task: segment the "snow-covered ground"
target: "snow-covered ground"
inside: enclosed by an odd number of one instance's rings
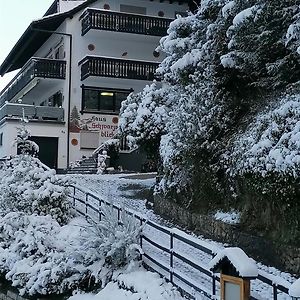
[[[135,195],[135,192],[142,190],[149,189],[155,184],[155,173],[150,173],[144,176],[140,176],[133,174],[115,174],[111,175],[107,174],[99,175],[80,175],[72,174],[72,180],[76,182],[77,185],[84,187],[98,194],[103,198],[108,200],[116,204],[124,205],[126,207],[137,211],[147,215],[151,219],[153,218],[157,220],[157,218],[152,212],[146,208],[146,198],[139,195]]]
[[[116,175],[72,175],[73,180],[80,186],[88,189],[96,193],[104,199],[109,200],[124,207],[137,211],[146,216],[149,220],[154,221],[165,226],[172,227],[173,225],[154,214],[154,212],[146,207],[146,200],[141,190],[149,189],[155,182],[154,176],[142,178],[131,174],[126,175],[122,174]],[[187,245],[177,240],[174,249],[179,252],[185,257],[198,264],[203,266],[207,269],[212,257],[205,253]],[[287,286],[296,280],[292,275],[264,265],[257,263],[259,269],[259,273],[271,279],[272,283],[282,284]],[[180,273],[189,278],[195,278],[195,284],[200,285],[210,291],[211,289],[211,279],[208,277],[180,262],[175,260],[173,268],[177,268]],[[261,300],[269,300],[273,298],[273,291],[272,287],[258,280],[253,280],[251,287],[252,295]],[[144,250],[157,257],[156,259],[168,266],[169,264],[169,255],[157,250],[151,244],[143,243]],[[153,229],[147,229],[145,235],[151,237],[155,236],[155,242],[169,248],[169,239],[159,231]],[[223,249],[225,245],[207,240],[201,237],[189,237],[200,243],[208,242],[211,248],[214,252]],[[278,300],[290,300],[289,296],[282,293],[278,295]],[[207,299],[199,295],[200,299]],[[111,284],[109,288],[113,288]]]
[[[98,294],[80,294],[70,297],[69,300],[184,300],[184,299],[172,284],[168,283],[156,273],[146,271],[143,267],[140,267],[120,273],[115,273],[112,282],[108,283]]]

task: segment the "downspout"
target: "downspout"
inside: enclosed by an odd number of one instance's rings
[[[69,127],[70,119],[70,114],[71,96],[72,68],[72,54],[73,38],[72,34],[67,33],[63,33],[55,31],[46,30],[32,27],[30,28],[34,31],[36,31],[48,33],[60,35],[69,37],[69,47],[70,45],[69,54],[69,59],[68,78],[68,98],[67,117],[67,168],[69,167],[70,161],[70,125]]]

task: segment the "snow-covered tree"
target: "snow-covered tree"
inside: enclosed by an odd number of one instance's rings
[[[24,117],[23,117],[20,122],[20,126],[17,127],[17,136],[15,140],[15,144],[22,155],[23,154],[29,154],[34,156],[39,152],[39,148],[37,144],[29,139],[31,135],[29,131],[26,126],[26,123],[29,121]]]
[[[132,147],[139,145],[143,146],[149,156],[157,160],[158,160],[158,150],[161,136],[165,133],[165,128],[170,109],[171,109],[172,97],[173,94],[171,89],[166,89],[156,82],[154,82],[150,85],[146,86],[142,92],[135,94],[130,94],[126,100],[122,104],[119,122],[119,132],[122,136],[126,137],[129,144]]]
[[[291,149],[296,153],[298,149],[290,148],[290,150],[281,152],[282,158],[276,164],[264,165],[270,159],[269,154],[275,144],[250,157],[249,150],[268,132],[276,135],[272,126],[276,123],[279,129],[278,136],[284,133],[291,132],[296,128],[297,119],[295,111],[282,115],[280,123],[278,114],[270,108],[279,103],[285,93],[285,103],[294,103],[298,97],[300,74],[300,27],[299,23],[300,3],[290,0],[202,0],[196,13],[174,20],[170,25],[167,36],[160,40],[160,50],[166,53],[166,57],[159,66],[158,71],[162,79],[163,95],[172,95],[160,145],[160,154],[163,165],[163,178],[157,191],[163,192],[172,199],[192,208],[201,209],[206,206],[211,210],[217,205],[230,205],[242,200],[249,187],[242,189],[235,184],[236,175],[245,178],[255,173],[255,180],[261,188],[256,190],[256,196],[270,204],[270,197],[287,194],[291,199],[297,197],[297,181],[294,175],[298,173],[295,162],[288,164]],[[136,97],[129,124],[124,121],[124,127],[128,124],[132,131],[130,135],[145,138],[139,128],[130,125],[137,124],[142,113],[137,110],[146,97],[140,92],[140,97]],[[258,125],[257,114],[266,110],[263,125]],[[291,135],[287,134],[283,143],[295,144]],[[255,170],[266,168],[270,176],[265,176]],[[255,131],[255,142],[248,139],[250,130]],[[228,173],[229,163],[224,157],[230,157],[234,160]],[[264,189],[269,183],[271,193],[268,198]],[[282,188],[283,183],[289,180],[288,189]],[[292,114],[293,121],[286,124]],[[290,177],[284,181],[285,176]]]

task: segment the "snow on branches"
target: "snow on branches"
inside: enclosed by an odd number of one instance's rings
[[[204,195],[203,199],[210,196],[223,198],[240,196],[231,190],[233,181],[237,175],[255,174],[264,179],[265,174],[273,174],[268,178],[276,184],[276,176],[298,178],[298,156],[300,152],[296,139],[298,130],[297,109],[298,98],[297,85],[300,79],[300,57],[299,53],[300,37],[299,22],[300,8],[291,1],[270,1],[266,4],[265,0],[203,0],[195,14],[190,14],[186,17],[179,17],[170,24],[167,35],[161,39],[159,49],[167,54],[157,70],[162,79],[161,87],[153,85],[137,95],[131,95],[123,105],[120,125],[121,131],[126,132],[131,141],[140,143],[156,136],[160,139],[159,150],[162,167],[161,191],[179,193],[183,190],[195,202],[200,201],[198,194],[208,190],[210,195]],[[157,133],[154,121],[159,107],[163,110],[163,129]],[[280,96],[288,90],[289,94],[283,100]],[[162,97],[156,99],[155,95],[156,88]],[[245,131],[248,122],[252,122]],[[265,112],[258,115],[259,110]]]
[[[104,218],[100,223],[88,222],[84,219],[76,218],[66,225],[62,226],[50,216],[27,215],[22,212],[13,212],[8,214],[0,219],[0,270],[13,285],[18,288],[21,294],[36,295],[60,294],[76,290],[90,290],[104,286],[109,282],[114,271],[126,266],[139,258],[140,248],[138,244],[141,227],[129,217],[121,216],[122,223],[118,222],[117,214],[112,214],[110,209],[104,210]]]
[[[263,176],[276,173],[280,176],[290,176],[294,178],[299,178],[300,174],[300,121],[299,117],[300,113],[300,94],[295,95],[287,95],[276,105],[259,114],[255,119],[248,127],[244,133],[238,135],[228,156],[231,161],[229,171],[231,175],[241,175],[249,173],[256,174]]]
[[[60,223],[62,224],[67,222],[70,216],[70,206],[67,198],[68,192],[67,183],[67,179],[59,177],[55,174],[55,170],[45,169],[39,160],[27,154],[23,154],[13,157],[11,160],[7,161],[1,172],[0,187],[0,213],[2,216],[9,212],[19,211],[29,214],[36,213],[40,215],[50,215]]]
[[[143,91],[137,94],[130,94],[126,100],[122,104],[119,123],[119,133],[124,136],[126,136],[131,147],[135,146],[136,144],[140,144],[144,141],[151,140],[155,140],[164,133],[166,121],[168,117],[168,112],[170,108],[172,95],[168,94],[167,91],[156,82],[153,82],[152,84],[145,87]]]

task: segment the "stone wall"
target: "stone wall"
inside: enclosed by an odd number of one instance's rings
[[[154,211],[158,214],[185,228],[203,236],[220,242],[227,243],[231,246],[236,246],[241,248],[250,256],[256,260],[268,265],[279,268],[280,270],[290,272],[300,276],[300,248],[279,244],[261,237],[253,235],[243,232],[240,226],[227,224],[223,222],[216,220],[209,216],[197,214],[189,211],[175,203],[155,195],[154,200]]]

